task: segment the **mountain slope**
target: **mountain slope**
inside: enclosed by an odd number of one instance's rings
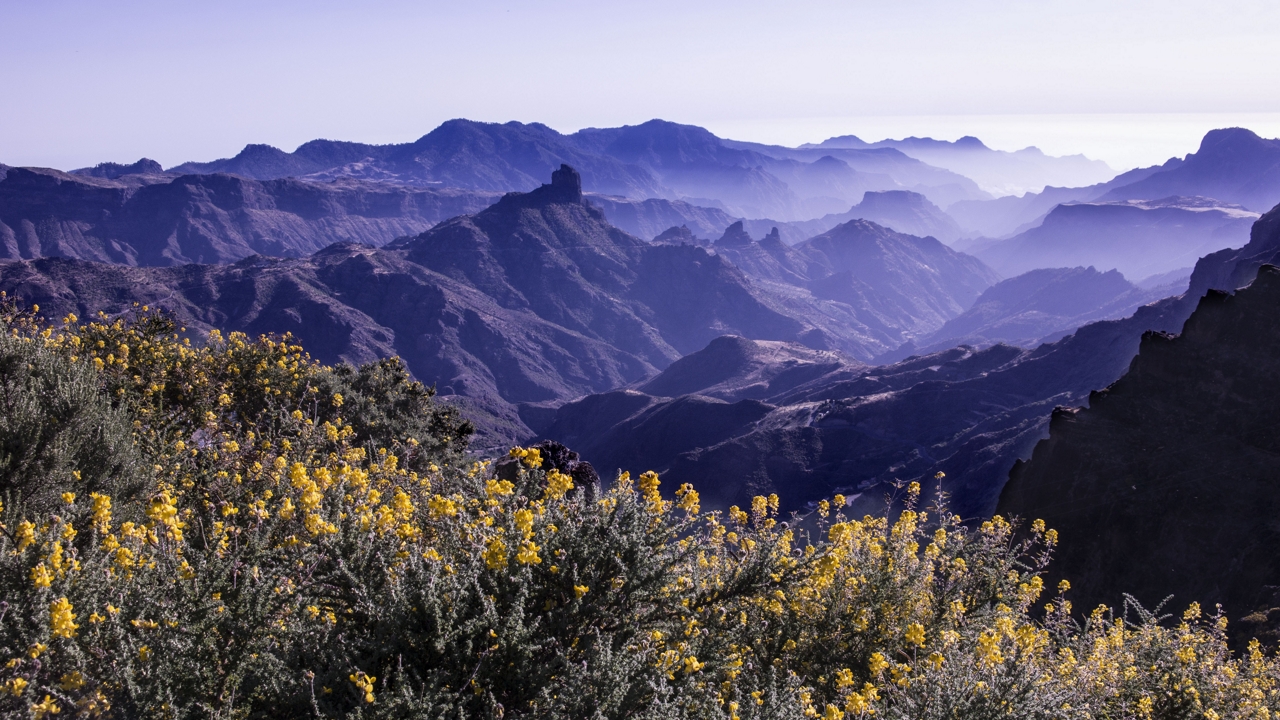
[[[1047,440],[1039,442],[1030,461],[1016,464],[1000,499],[1000,512],[1043,519],[1060,532],[1063,542],[1051,568],[1055,574],[1070,577],[1077,605],[1084,611],[1102,602],[1116,607],[1123,601],[1115,589],[1121,585],[1149,608],[1172,594],[1180,606],[1196,601],[1208,608],[1219,602],[1232,620],[1272,607],[1270,593],[1280,581],[1280,557],[1273,551],[1280,535],[1275,519],[1280,507],[1280,443],[1274,410],[1280,395],[1280,268],[1264,265],[1251,285],[1232,295],[1213,291],[1203,298],[1179,335],[1147,333],[1127,374],[1106,389],[1090,395],[1088,409],[1055,411]]]
[[[1117,271],[1099,272],[1092,267],[1076,267],[1033,270],[988,287],[969,309],[917,344],[920,352],[931,352],[963,344],[984,345],[1001,342],[1024,347],[1034,347],[1054,335],[1070,332],[1089,322],[1126,317],[1141,305],[1180,293],[1186,286],[1166,285],[1143,290],[1128,281]]]
[[[862,323],[892,339],[891,345],[931,332],[962,311],[998,277],[977,259],[954,251],[932,238],[922,238],[898,233],[865,220],[852,220],[797,245],[786,247],[776,232],[758,242],[753,242],[740,223],[730,227],[714,246],[715,252],[760,281],[802,288],[816,299],[848,306]]]

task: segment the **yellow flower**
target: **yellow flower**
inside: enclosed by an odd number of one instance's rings
[[[40,643],[33,643],[28,650],[28,655],[33,659],[37,658],[47,650],[47,645]]]
[[[488,542],[485,550],[482,555],[487,567],[494,570],[505,568],[507,564],[507,547],[504,541],[499,537],[493,537]]]
[[[74,504],[75,498],[76,497],[75,493],[69,492],[64,492],[61,496],[62,500],[69,505]]]
[[[581,598],[589,592],[590,588],[586,586],[580,585],[574,585],[574,591],[577,598]]]
[[[522,564],[539,564],[541,560],[537,553],[541,548],[539,546],[530,541],[523,541],[517,554],[517,561]]]
[[[922,625],[918,623],[911,623],[907,628],[905,635],[906,642],[921,648],[925,643],[925,631]]]
[[[677,505],[689,515],[697,515],[700,510],[700,497],[697,491],[693,489],[692,485],[688,483],[683,483],[676,493],[680,503]]]
[[[844,716],[844,712],[842,711],[836,706],[832,704],[827,704],[824,712],[822,716],[823,720],[841,720]]]
[[[375,697],[373,693],[373,687],[377,677],[369,676],[361,670],[356,673],[349,675],[349,679],[358,689],[364,693],[365,702],[371,704],[375,702]]]
[[[54,715],[60,713],[60,708],[52,699],[49,695],[45,695],[44,699],[41,703],[32,704],[30,709],[35,719],[39,720],[47,715]]]
[[[872,674],[873,675],[877,675],[889,667],[889,664],[882,653],[876,652],[872,654],[869,663],[869,668]]]
[[[112,518],[111,508],[112,506],[110,497],[95,492],[90,494],[92,515],[94,527],[100,533],[106,533],[109,531]]]
[[[50,624],[52,634],[56,637],[71,638],[75,637],[78,626],[74,621],[75,617],[72,605],[65,596],[54,601],[50,605]]]
[[[30,577],[36,588],[46,588],[50,587],[54,575],[48,570],[42,561],[30,571]]]
[[[545,498],[554,500],[564,496],[566,493],[574,488],[572,477],[553,468],[546,474],[547,486],[545,493]]]
[[[3,686],[3,691],[16,697],[22,695],[30,682],[20,677],[16,678],[12,678],[6,681]]]
[[[153,653],[149,646],[144,645],[138,648],[138,656],[140,660],[145,661],[149,660],[152,657]]]
[[[16,535],[17,552],[21,552],[31,545],[35,542],[35,524],[25,520],[19,523]]]
[[[341,393],[335,393],[332,397],[332,401],[335,407],[340,407],[343,405],[344,399]]]
[[[691,674],[700,671],[705,665],[705,663],[699,662],[695,656],[687,656],[683,661],[685,674]]]
[[[528,509],[522,509],[514,512],[514,520],[515,524],[525,537],[528,538],[532,535],[532,528],[534,516],[533,512]]]

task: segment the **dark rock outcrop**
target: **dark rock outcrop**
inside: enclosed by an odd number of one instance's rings
[[[1037,445],[1030,460],[1015,465],[1000,500],[999,511],[1025,518],[1042,518],[1061,533],[1062,545],[1051,567],[1052,575],[1070,578],[1077,607],[1086,612],[1099,603],[1121,605],[1120,587],[1151,608],[1171,594],[1177,607],[1195,601],[1210,609],[1219,602],[1233,621],[1271,607],[1270,587],[1280,585],[1280,555],[1274,550],[1280,539],[1280,444],[1275,411],[1280,398],[1280,268],[1264,264],[1251,285],[1231,295],[1213,290],[1204,297],[1179,334],[1147,333],[1127,374],[1104,390],[1090,394],[1088,409],[1054,411],[1048,438]]]

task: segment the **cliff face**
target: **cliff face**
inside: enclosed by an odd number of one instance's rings
[[[1048,439],[1039,442],[1030,461],[1016,464],[999,502],[1000,513],[1042,519],[1061,533],[1062,545],[1051,571],[1072,581],[1077,607],[1086,612],[1098,603],[1118,606],[1122,588],[1150,608],[1171,594],[1177,606],[1196,601],[1209,608],[1220,602],[1233,621],[1261,610],[1250,622],[1265,620],[1274,587],[1280,583],[1280,435],[1275,408],[1280,407],[1280,269],[1264,264],[1251,285],[1231,295],[1211,290],[1201,301],[1180,334],[1147,333],[1127,374],[1108,388],[1090,395],[1088,409],[1055,411]]]
[[[115,178],[68,174],[46,169],[12,168],[0,183],[0,259],[67,257],[128,265],[165,266],[194,262],[229,263],[256,254],[290,257],[307,256],[336,241],[381,245],[397,237],[418,233],[447,218],[484,209],[497,195],[436,188],[419,188],[346,180],[332,184],[285,179],[260,181],[229,175],[129,175]]]

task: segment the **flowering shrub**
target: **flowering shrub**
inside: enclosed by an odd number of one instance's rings
[[[140,307],[132,318],[46,327],[10,306],[1,312],[0,381],[27,409],[0,426],[0,438],[43,437],[50,451],[5,467],[0,539],[0,712],[12,717],[690,717],[704,718],[984,717],[1268,717],[1280,708],[1280,666],[1255,645],[1239,658],[1227,650],[1222,618],[1203,618],[1193,606],[1175,626],[1135,607],[1121,617],[1102,609],[1076,622],[1064,586],[1046,604],[1040,573],[1057,541],[1054,532],[1034,522],[1021,540],[1001,517],[969,529],[942,508],[918,508],[918,486],[903,488],[905,510],[895,518],[846,518],[839,495],[808,518],[781,520],[776,497],[758,497],[749,508],[708,513],[688,484],[665,496],[658,475],[620,476],[605,489],[578,481],[535,448],[513,448],[510,473],[464,455],[470,427],[390,360],[360,368],[319,366],[288,340],[214,335],[200,348],[189,345],[166,318]],[[56,423],[38,411],[50,391],[79,399],[81,421]]]

